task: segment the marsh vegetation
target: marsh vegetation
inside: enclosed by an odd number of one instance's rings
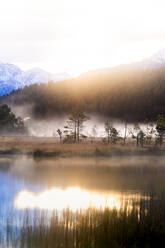
[[[114,207],[113,209],[106,208],[102,209],[90,208],[84,211],[80,209],[75,212],[71,211],[69,208],[62,211],[60,215],[55,210],[52,215],[48,218],[49,213],[43,211],[39,214],[34,214],[32,218],[29,212],[25,212],[24,219],[22,226],[17,231],[18,233],[16,238],[13,227],[7,226],[7,243],[13,247],[39,247],[62,248],[60,247],[69,248],[82,248],[86,247],[91,248],[105,248],[109,247],[116,248],[123,248],[125,247],[130,248],[134,247],[141,248],[160,246],[164,243],[165,235],[165,221],[164,198],[156,199],[151,198],[148,200],[141,200],[137,203],[135,199],[132,202],[132,208],[130,209],[126,206],[122,209],[119,210]]]
[[[101,157],[93,158],[47,158],[35,159],[25,156],[1,156],[0,161],[0,178],[1,182],[0,195],[0,221],[1,225],[0,234],[0,241],[1,247],[25,247],[80,248],[88,247],[91,248],[102,248],[113,247],[111,248],[137,247],[141,248],[160,246],[165,238],[165,184],[164,180],[165,172],[165,157],[153,156],[132,156],[105,158]]]

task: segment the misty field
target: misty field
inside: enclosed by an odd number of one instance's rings
[[[129,139],[127,145],[117,144],[103,144],[99,138],[93,143],[89,142],[77,144],[61,144],[58,138],[52,137],[35,137],[1,136],[0,139],[0,154],[22,154],[33,155],[37,157],[46,156],[71,157],[69,156],[82,156],[87,157],[94,156],[98,156],[133,155],[147,155],[157,154],[159,155],[164,154],[165,150],[163,146],[159,146],[155,147],[153,144],[149,146],[139,147],[136,146],[136,141]]]

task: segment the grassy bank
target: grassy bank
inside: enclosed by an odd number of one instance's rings
[[[165,150],[162,150],[158,148],[139,148],[127,146],[107,145],[70,145],[72,144],[68,145],[55,146],[53,150],[52,151],[48,151],[40,149],[38,149],[34,150],[31,154],[35,157],[105,157],[124,156],[134,156],[161,155],[165,155]]]
[[[102,144],[101,142],[97,142],[92,144],[91,143],[71,144],[60,144],[57,138],[49,138],[27,137],[0,137],[0,154],[12,155],[13,154],[23,154],[32,155],[35,157],[71,157],[75,156],[79,157],[95,157],[99,156],[108,157],[113,156],[146,155],[165,155],[165,148],[161,147],[150,146],[141,148],[142,147],[136,147],[136,145],[130,142],[125,145],[126,146],[117,144],[116,145],[108,144]]]

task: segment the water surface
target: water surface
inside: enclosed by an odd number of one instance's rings
[[[12,211],[20,212],[26,209],[34,210],[35,209],[56,210],[60,211],[68,207],[75,212],[78,208],[86,209],[90,207],[101,208],[107,207],[120,209],[125,201],[131,208],[132,200],[137,201],[141,198],[147,199],[152,194],[158,196],[165,191],[165,157],[131,157],[104,159],[100,158],[94,159],[80,159],[76,158],[68,159],[64,158],[58,159],[49,159],[35,160],[29,157],[0,157],[0,180],[1,184],[0,191],[0,198],[1,214],[7,217],[7,212]]]

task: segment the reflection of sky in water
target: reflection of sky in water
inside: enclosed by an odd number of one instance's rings
[[[14,211],[14,201],[15,197],[20,191],[21,190],[25,188],[29,190],[33,190],[33,192],[37,192],[39,191],[41,187],[38,185],[33,185],[33,186],[27,183],[25,183],[23,179],[19,179],[19,180],[12,176],[10,173],[6,172],[0,172],[0,215],[1,217],[7,215],[5,216],[10,216]],[[1,219],[2,221],[2,218]]]
[[[6,238],[6,233],[7,223],[11,224],[12,231],[18,230],[18,233],[26,218],[26,209],[30,215],[30,222],[33,226],[33,217],[39,216],[43,214],[43,210],[50,210],[46,214],[48,224],[53,210],[57,210],[60,216],[62,210],[69,207],[73,211],[80,209],[85,210],[90,207],[102,209],[106,207],[120,209],[126,205],[128,210],[132,209],[133,203],[137,210],[139,209],[139,203],[142,198],[147,203],[152,189],[159,193],[165,189],[165,184],[164,180],[165,174],[165,159],[148,157],[143,160],[142,158],[132,158],[128,160],[128,158],[104,159],[100,158],[94,159],[70,159],[34,160],[30,157],[23,158],[18,156],[16,159],[11,158],[0,158],[0,237]]]
[[[55,209],[60,211],[68,207],[74,211],[79,208],[86,209],[90,207],[100,208],[100,207],[104,208],[105,207],[113,208],[114,207],[118,209],[121,207],[121,199],[127,201],[131,198],[137,199],[141,196],[138,194],[128,193],[128,192],[120,194],[120,192],[110,191],[93,191],[85,189],[78,187],[63,187],[63,185],[60,187],[54,187],[48,190],[45,185],[40,185],[39,183],[31,184],[23,179],[14,177],[11,173],[7,172],[0,172],[0,179],[1,183],[0,194],[0,203],[1,211],[0,213],[1,217],[5,215],[8,216],[12,213],[16,213],[22,210],[27,208],[32,209],[38,208],[40,209],[51,210]]]
[[[42,189],[41,185],[37,184],[30,185],[32,184],[29,183],[24,181],[24,178],[19,178],[19,179],[15,177],[8,171],[9,172],[4,172],[0,171],[0,235],[4,240],[6,237],[6,226],[7,222],[8,224],[12,223],[12,228],[17,227],[17,230],[19,230],[20,224],[21,226],[24,220],[24,210],[23,212],[18,209],[14,207],[14,203],[16,195],[22,190],[26,189],[37,193],[38,192]]]
[[[163,183],[162,187],[164,188],[164,181],[165,171],[164,169],[158,174],[149,167],[141,167],[142,162],[141,157],[139,161],[136,168],[134,160],[132,165],[132,159],[128,163],[128,158],[115,160],[106,159],[98,160],[100,159],[72,160],[61,159],[59,160],[41,160],[36,161],[31,158],[21,158],[19,156],[15,161],[10,159],[10,167],[0,167],[0,221],[2,221],[2,217],[12,215],[9,213],[16,214],[22,214],[27,207],[31,210],[38,209],[51,210],[55,209],[60,211],[68,207],[74,211],[79,208],[86,209],[89,207],[102,208],[106,207],[120,209],[123,205],[125,201],[130,207],[133,201],[139,201],[140,197],[144,197],[144,195],[149,195],[149,191],[150,185],[158,185]],[[147,157],[147,161],[150,167],[151,161],[152,160]],[[154,166],[157,162],[157,159],[156,162],[152,159]],[[131,166],[126,167],[127,163]]]

